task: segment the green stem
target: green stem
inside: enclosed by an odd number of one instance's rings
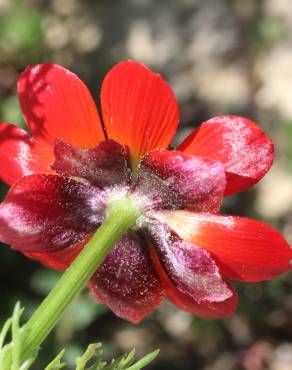
[[[23,342],[23,349],[21,355],[22,361],[26,359],[30,352],[39,346],[53,329],[61,315],[65,309],[77,293],[79,293],[103,261],[113,246],[129,229],[135,225],[137,219],[141,214],[141,210],[127,197],[113,199],[110,203],[107,210],[107,215],[103,223],[98,229],[86,246],[64,274],[56,285],[34,313],[25,326]]]

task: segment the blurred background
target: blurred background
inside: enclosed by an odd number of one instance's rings
[[[292,0],[182,0],[178,1],[148,0],[0,0],[0,120],[23,126],[16,90],[17,76],[27,64],[50,62],[60,63],[78,74],[88,85],[97,101],[101,82],[106,72],[118,61],[131,58],[143,62],[164,76],[174,90],[180,105],[181,123],[176,142],[180,142],[196,125],[215,115],[230,114],[244,115],[258,122],[271,136],[276,146],[277,154],[273,168],[263,181],[251,190],[226,200],[223,212],[261,219],[278,229],[292,243]],[[160,346],[161,354],[151,368],[158,370],[292,370],[292,272],[274,281],[258,284],[237,284],[241,300],[237,313],[229,320],[205,320],[194,317],[166,303],[136,327],[116,317],[105,307],[94,302],[93,298],[86,292],[76,299],[44,346],[35,369],[40,370],[63,347],[67,346],[66,359],[73,369],[73,360],[90,342],[103,341],[106,356],[110,357],[136,347],[139,357]],[[60,276],[59,272],[51,271],[11,250],[6,246],[1,246],[0,263],[0,325],[9,314],[17,299],[22,301],[28,317]],[[7,189],[2,184],[2,197]]]

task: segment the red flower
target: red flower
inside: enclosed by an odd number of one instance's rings
[[[117,193],[128,194],[144,208],[144,215],[139,219],[137,230],[129,232],[113,249],[91,280],[90,287],[98,299],[108,305],[116,314],[133,322],[137,322],[159,305],[163,298],[167,298],[178,306],[196,315],[207,317],[222,317],[230,315],[236,309],[237,297],[235,290],[224,278],[254,282],[272,278],[290,269],[291,250],[283,238],[271,228],[257,221],[238,217],[217,215],[223,196],[239,192],[256,183],[270,168],[274,155],[272,143],[259,127],[248,119],[234,116],[216,117],[202,124],[175,150],[166,149],[172,141],[178,122],[178,109],[175,97],[170,88],[159,75],[153,73],[143,65],[129,61],[120,63],[109,72],[101,87],[101,104],[105,134],[94,103],[85,85],[72,73],[57,65],[40,65],[27,68],[21,75],[18,86],[20,102],[31,135],[21,129],[6,123],[0,124],[0,166],[2,179],[9,184],[14,184],[0,207],[0,239],[28,256],[55,268],[66,268],[83,247],[103,220],[108,199]]]

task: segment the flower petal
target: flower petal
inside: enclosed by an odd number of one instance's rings
[[[134,323],[137,323],[159,306],[164,296],[164,292],[151,261],[147,248],[143,244],[138,234],[133,232],[129,232],[126,236],[115,245],[91,280],[90,287],[97,299],[111,308],[117,315]]]
[[[221,162],[189,155],[178,151],[158,150],[149,153],[144,156],[140,165],[136,192],[139,198],[147,193],[147,199],[144,199],[144,203],[148,201],[150,204],[144,204],[145,208],[157,209],[161,208],[182,209],[187,209],[199,212],[216,212],[219,210],[226,183],[224,167]]]
[[[185,139],[185,140],[177,149],[187,153],[222,161],[225,166],[227,174],[227,183],[225,195],[233,194],[244,190],[259,181],[266,173],[269,169],[273,161],[274,155],[274,148],[272,143],[268,137],[260,128],[257,124],[243,117],[231,116],[220,116],[209,120],[204,123]]]
[[[68,176],[80,177],[89,181],[93,184],[101,187],[117,185],[129,185],[131,178],[131,174],[127,159],[127,150],[118,143],[112,140],[103,141],[95,147],[91,149],[82,149],[78,148],[59,140],[57,140],[54,147],[55,161],[52,168],[61,174]]]
[[[1,122],[0,125],[0,166],[1,170],[0,175],[1,179],[10,185],[23,176],[35,173],[49,173],[53,171],[49,167],[53,160],[52,148],[43,143],[33,140],[27,132],[13,125]]]
[[[54,269],[63,270],[69,267],[71,263],[79,254],[89,240],[91,235],[87,237],[81,242],[65,248],[59,250],[55,250],[46,252],[24,252],[23,254],[29,258],[36,260],[40,262],[45,266]]]
[[[11,188],[5,200],[0,206],[0,241],[10,244],[13,248],[23,252],[44,252],[62,249],[83,240],[87,235],[97,228],[104,217],[106,203],[105,194],[97,188],[92,187],[76,180],[56,175],[42,175],[40,174],[23,177]]]
[[[210,319],[227,317],[234,313],[238,304],[238,296],[234,288],[230,284],[226,283],[229,289],[232,293],[231,297],[221,302],[213,302],[203,301],[199,303],[193,298],[179,290],[170,279],[165,271],[162,266],[157,255],[153,248],[151,251],[151,255],[154,265],[165,290],[166,294],[166,298],[176,305],[178,307],[197,316]]]
[[[34,137],[40,138],[47,143],[53,143],[58,138],[78,147],[83,148],[93,147],[100,141],[104,139],[103,130],[94,101],[85,84],[74,74],[68,70],[56,64],[42,64],[43,65],[28,66],[20,76],[18,84],[18,94],[24,117]]]
[[[104,79],[101,91],[101,96],[102,114],[108,137],[117,141],[129,147],[132,163],[135,166],[143,154],[157,148],[166,148],[171,143],[177,128],[179,115],[176,99],[171,89],[165,81],[157,74],[150,71],[147,67],[142,64],[131,61],[125,61],[114,66]]]
[[[221,302],[231,297],[232,293],[220,275],[218,267],[208,251],[192,243],[189,243],[179,238],[171,232],[170,228],[164,223],[155,220],[147,219],[144,222],[144,232],[146,237],[154,247],[163,267],[170,279],[179,291],[189,296],[199,304],[203,301],[216,302]]]
[[[184,211],[178,211],[174,212],[159,212],[155,213],[155,217],[161,221],[166,223],[183,239],[191,243],[195,243],[200,246],[208,250],[216,260],[222,274],[227,277],[233,279],[253,282],[265,280],[274,277],[291,269],[292,250],[280,234],[269,226],[255,220],[233,216],[226,216],[207,214],[196,214]]]

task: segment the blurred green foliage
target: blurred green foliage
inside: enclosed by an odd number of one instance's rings
[[[1,50],[0,63],[15,64],[15,57],[21,58],[22,62],[29,62],[41,55],[43,48],[43,34],[42,30],[43,12],[36,8],[28,2],[19,0],[12,0],[7,3],[7,8],[2,10],[0,28],[0,48]]]
[[[0,112],[2,121],[7,122],[13,122],[17,125],[21,127],[25,126],[24,125],[21,112],[18,101],[18,99],[17,95],[13,95],[3,99],[2,100],[0,104]]]
[[[36,348],[29,352],[24,360],[20,359],[23,351],[22,343],[24,343],[22,339],[28,329],[21,324],[21,318],[24,310],[18,301],[13,310],[12,316],[8,319],[0,330],[0,368],[4,370],[17,370],[30,370],[38,356],[40,348]],[[140,370],[149,364],[157,357],[159,350],[155,350],[142,358],[135,363],[135,349],[129,353],[121,356],[108,362],[104,360],[103,355],[102,343],[89,344],[87,349],[79,355],[75,355],[72,365],[76,370]],[[67,363],[62,360],[66,351],[64,348],[44,370],[59,370],[67,367]],[[9,358],[6,353],[10,354]]]

